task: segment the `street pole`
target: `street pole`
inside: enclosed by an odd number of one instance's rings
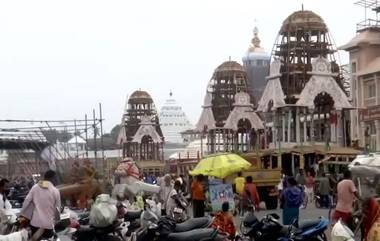
[[[102,106],[100,102],[99,105],[100,121],[100,139],[101,143],[102,159],[102,163],[101,168],[103,175],[104,173],[104,164],[105,160],[104,153],[103,136],[103,125],[102,110]]]
[[[87,121],[87,114],[85,114],[85,134],[86,146],[85,144],[86,157],[88,160],[88,136]]]
[[[94,154],[95,164],[98,171],[99,169],[99,164],[97,158],[97,147],[96,132],[97,132],[96,127],[96,122],[95,109],[93,109],[93,127],[94,143]]]

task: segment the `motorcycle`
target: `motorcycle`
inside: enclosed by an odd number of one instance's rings
[[[184,222],[185,221],[189,218],[186,211],[189,205],[189,204],[185,197],[180,193],[178,196],[177,200],[176,198],[177,207],[175,207],[172,213],[172,218],[178,223]]]
[[[114,223],[108,226],[103,228],[99,228],[91,226],[82,226],[78,229],[76,231],[72,236],[72,240],[77,241],[121,241],[123,240],[122,236],[122,230],[126,227],[125,223],[119,221],[115,221]]]
[[[298,220],[294,220],[294,222],[289,226],[288,227],[289,232],[288,233],[288,237],[283,237],[278,240],[279,241],[296,241],[294,240],[301,241],[327,241],[327,238],[325,234],[325,230],[327,230],[329,222],[326,218],[322,217],[317,218],[319,219],[313,220],[306,220],[302,222],[297,224]]]
[[[178,223],[170,217],[159,217],[155,211],[154,203],[150,202],[150,204],[146,204],[144,210],[141,215],[141,227],[137,230],[131,233],[129,241],[141,241],[152,240],[159,241],[163,240],[168,241],[180,241],[184,240],[189,241],[205,241],[224,240],[224,236],[220,235],[217,230],[210,228],[213,221],[211,217],[206,217],[189,219],[182,223]]]
[[[296,219],[291,225],[282,225],[279,221],[279,216],[276,214],[270,214],[265,216],[262,220],[258,220],[254,213],[250,212],[246,216],[241,224],[240,231],[243,236],[238,236],[237,240],[244,240],[248,239],[258,241],[279,241],[302,240],[321,240],[325,241],[326,239],[324,232],[327,228],[328,224],[328,220],[322,217],[316,220],[310,220],[302,222],[298,224]]]
[[[224,236],[219,234],[217,229],[210,228],[206,228],[192,229],[188,231],[180,232],[170,232],[167,230],[163,231],[161,225],[152,224],[147,228],[142,229],[132,235],[131,241],[144,241],[148,240],[155,241],[164,241],[162,240],[169,241],[221,241],[226,240]]]

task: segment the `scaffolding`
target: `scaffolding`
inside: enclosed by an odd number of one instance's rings
[[[223,127],[224,123],[227,119],[234,107],[233,105],[235,101],[235,95],[240,92],[252,93],[249,89],[247,73],[243,66],[238,63],[230,60],[223,63],[217,67],[209,83],[208,91],[211,93],[212,99],[212,109],[215,119],[217,127]]]
[[[121,130],[125,136],[121,143],[123,151],[123,157],[131,157],[137,161],[163,161],[163,145],[164,139],[160,125],[158,116],[152,97],[145,91],[137,90],[128,98],[122,121],[123,123],[123,129]],[[141,132],[143,136],[137,138],[140,134]]]
[[[282,61],[280,82],[285,95],[287,104],[295,104],[301,92],[312,75],[308,72],[312,71],[312,59],[320,57],[326,58],[330,61],[333,73],[337,73],[336,79],[337,83],[343,88],[339,67],[336,60],[335,55],[336,50],[333,45],[326,25],[321,17],[311,11],[302,10],[295,12],[284,21],[277,38],[271,55],[278,58]]]
[[[379,14],[380,12],[380,2],[376,0],[361,0],[356,2],[355,3],[355,4],[364,8],[364,20],[358,23],[357,24],[357,32],[359,32],[369,28],[374,28],[378,29],[380,26]],[[373,11],[372,14],[368,11]]]
[[[15,176],[30,176],[34,174],[40,174],[48,169],[57,170],[62,182],[69,171],[70,163],[81,160],[89,159],[89,151],[94,155],[93,161],[99,174],[103,174],[105,158],[103,144],[103,122],[101,110],[101,104],[99,104],[99,109],[100,117],[95,115],[95,110],[93,110],[93,118],[88,119],[86,114],[84,119],[60,120],[25,120],[6,119],[0,120],[0,150],[3,157],[1,165],[7,168],[1,168],[0,176],[14,177]],[[82,137],[85,142],[84,148],[79,154],[78,147],[79,145],[78,140]],[[89,142],[93,142],[91,150],[89,150]],[[69,138],[73,140],[69,147],[68,142]],[[98,151],[102,154],[97,155]],[[97,145],[97,140],[100,145]]]

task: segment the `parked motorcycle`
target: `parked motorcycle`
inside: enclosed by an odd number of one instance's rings
[[[151,224],[148,228],[141,229],[138,233],[133,234],[131,241],[144,241],[148,240],[155,241],[164,241],[162,240],[169,241],[221,241],[226,240],[224,236],[220,235],[216,229],[210,228],[193,229],[188,231],[182,232],[171,232],[163,231],[160,225]]]
[[[237,238],[239,240],[244,240],[248,239],[258,241],[272,241],[309,240],[318,240],[323,241],[327,239],[324,232],[327,228],[328,220],[322,217],[315,220],[311,220],[300,222],[298,225],[296,219],[292,225],[282,225],[279,221],[279,216],[276,214],[271,214],[267,215],[259,221],[252,211],[251,213],[248,213],[241,224],[240,231],[242,235]]]
[[[113,224],[103,228],[99,228],[91,226],[82,226],[74,233],[72,237],[74,241],[122,241],[122,230],[124,227],[123,222],[117,221],[116,220]]]
[[[179,193],[178,196],[177,200],[176,198],[177,207],[175,207],[172,213],[172,218],[178,223],[184,222],[185,221],[189,218],[187,214],[187,211],[189,204],[185,197],[181,194],[183,193]]]
[[[298,219],[294,221],[292,225],[288,226],[288,235],[289,236],[280,238],[278,241],[296,241],[294,240],[301,241],[327,241],[327,236],[326,238],[325,231],[327,230],[329,222],[326,218],[322,217],[317,218],[319,219],[311,220],[306,220],[301,222],[297,224]]]

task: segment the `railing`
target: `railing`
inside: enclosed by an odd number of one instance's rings
[[[357,24],[357,32],[359,32],[369,28],[379,28],[380,30],[380,21],[378,20],[371,19],[367,19]]]

